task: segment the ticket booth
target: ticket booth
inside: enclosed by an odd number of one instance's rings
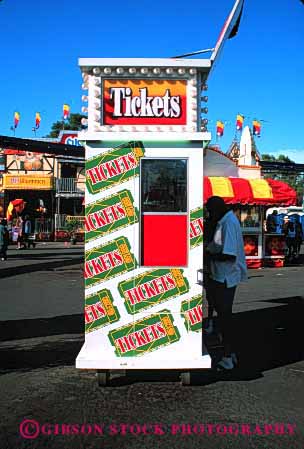
[[[88,128],[79,134],[79,140],[84,143],[86,154],[85,234],[85,342],[76,360],[76,368],[98,370],[100,384],[106,384],[109,370],[156,369],[175,369],[184,370],[210,368],[211,360],[202,340],[202,286],[198,279],[203,263],[202,232],[203,192],[203,151],[212,138],[205,126],[206,81],[212,65],[212,59],[79,59],[83,80],[83,88],[88,92],[82,99],[87,102],[88,119],[83,122]]]

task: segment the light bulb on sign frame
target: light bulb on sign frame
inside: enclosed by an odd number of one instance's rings
[[[93,73],[94,75],[98,75],[102,72],[101,71],[99,67],[95,67],[94,69],[93,67]]]
[[[201,99],[202,102],[208,102],[208,96],[202,96]]]
[[[103,70],[106,75],[112,74],[111,73],[112,71],[110,67],[105,67],[104,70]]]
[[[119,74],[123,74],[124,73],[124,69],[122,67],[118,67],[117,69],[116,67],[116,72]]]

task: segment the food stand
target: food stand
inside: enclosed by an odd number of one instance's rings
[[[290,186],[283,182],[271,179],[237,177],[238,173],[242,174],[242,168],[217,149],[217,157],[222,162],[212,167],[212,173],[216,174],[216,166],[220,169],[221,173],[233,174],[235,176],[204,176],[204,203],[211,195],[217,195],[223,197],[226,203],[232,206],[240,221],[243,234],[245,251],[247,264],[249,268],[259,268],[263,266],[283,266],[285,257],[285,239],[283,235],[277,232],[268,233],[265,224],[266,210],[274,205],[289,206],[296,203],[296,193]],[[215,160],[206,154],[209,150],[211,152],[214,150],[210,149],[205,152],[207,161],[204,162],[205,171],[208,172],[208,160]],[[236,172],[234,174],[231,169],[231,164],[235,165]],[[254,172],[255,177],[261,172],[257,168]]]

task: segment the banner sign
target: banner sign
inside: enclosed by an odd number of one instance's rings
[[[120,316],[118,310],[113,303],[113,298],[111,293],[108,289],[103,289],[97,293],[86,297],[85,302],[85,332],[90,332],[98,329],[107,325],[115,322],[119,320]]]
[[[139,175],[139,161],[142,156],[144,156],[144,148],[141,142],[129,142],[129,143],[121,145],[109,151],[91,159],[86,162],[86,185],[88,190],[91,194],[95,194],[99,192],[112,187],[117,184],[120,184],[127,181],[131,178]]]
[[[84,275],[85,281],[85,287],[89,287],[128,271],[133,270],[137,267],[137,262],[130,250],[130,245],[128,239],[125,237],[121,237],[109,242],[102,246],[96,247],[91,250],[88,250],[85,255]]]
[[[115,330],[110,331],[109,338],[111,343],[115,348],[115,352],[119,357],[138,356],[154,351],[164,346],[172,344],[180,339],[180,334],[176,326],[174,326],[174,320],[172,315],[169,310],[163,310],[153,315],[151,315],[143,319],[119,328]]]
[[[122,190],[120,192],[88,205],[85,210],[85,220],[86,242],[88,242],[97,238],[104,236],[120,229],[138,222],[138,211],[134,206],[134,201],[131,192],[127,190]]]
[[[103,125],[154,125],[186,125],[187,116],[186,115],[186,97],[187,81],[185,80],[134,79],[110,79],[104,80],[103,89],[103,109],[104,113],[103,120]]]
[[[184,323],[187,331],[193,331],[198,332],[202,330],[202,320],[203,316],[202,303],[202,295],[197,295],[187,300],[182,301],[181,306],[181,314],[184,319]]]
[[[183,270],[179,269],[158,269],[156,270],[148,271],[134,278],[123,281],[118,285],[118,289],[122,298],[124,299],[127,312],[131,314],[135,314],[150,307],[157,305],[165,301],[181,295],[189,291],[189,284],[187,279],[183,275]]]
[[[53,190],[53,176],[47,175],[20,175],[4,174],[3,177],[3,186],[5,189],[18,190]]]

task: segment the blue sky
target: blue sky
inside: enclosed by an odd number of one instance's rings
[[[16,132],[17,137],[32,137],[36,110],[41,113],[42,121],[37,136],[43,136],[48,133],[53,122],[61,119],[63,102],[71,105],[71,112],[81,112],[81,76],[78,64],[78,57],[167,57],[214,46],[225,19],[235,0],[203,0],[199,1],[153,0],[139,0],[110,2],[97,0],[54,0],[50,2],[35,0],[3,0],[0,4],[1,74],[0,135],[13,135],[10,130],[15,109],[21,113],[21,120]],[[208,84],[209,129],[215,138],[215,121],[220,119],[226,122],[224,137],[220,141],[222,150],[226,150],[234,137],[236,113],[245,114],[245,124],[251,125],[253,117],[262,120],[261,137],[255,141],[261,153],[285,153],[298,162],[304,163],[304,140],[303,136],[304,110],[304,5],[298,0],[245,0],[245,7],[238,35],[227,43]]]

